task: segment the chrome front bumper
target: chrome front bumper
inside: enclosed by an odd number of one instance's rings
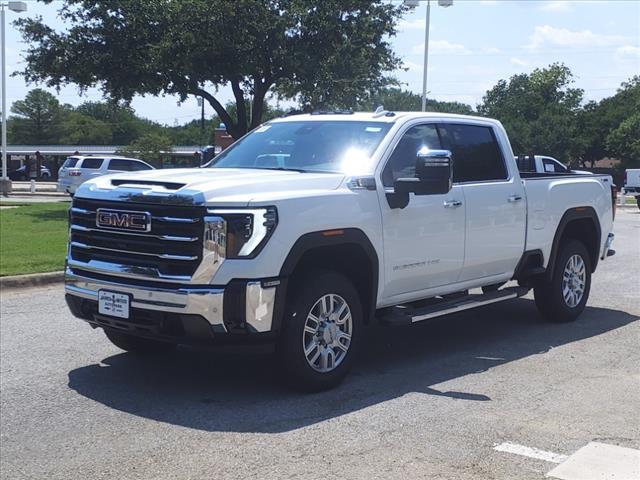
[[[215,333],[224,333],[228,331],[223,310],[225,288],[194,288],[187,286],[175,288],[136,286],[125,284],[127,282],[99,280],[83,276],[67,268],[65,275],[65,290],[66,294],[97,302],[99,290],[110,290],[131,295],[131,308],[138,309],[183,314],[199,315],[206,319]],[[273,323],[273,316],[277,286],[279,282],[270,281],[267,287],[260,281],[248,281],[245,290],[244,312],[233,313],[243,313],[250,332],[262,333],[271,331]]]

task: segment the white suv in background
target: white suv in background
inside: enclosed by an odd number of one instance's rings
[[[140,160],[131,158],[112,156],[108,157],[78,156],[69,156],[60,169],[58,176],[57,191],[64,192],[74,195],[76,190],[83,182],[96,177],[113,173],[124,172],[148,170],[155,169],[152,166]]]

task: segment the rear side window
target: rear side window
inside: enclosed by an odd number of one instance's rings
[[[147,170],[151,168],[144,163],[132,160],[120,159],[111,159],[109,166],[109,170],[124,171],[132,171]]]
[[[491,127],[459,124],[445,124],[441,131],[452,153],[454,165],[454,182],[469,182],[480,181],[503,180],[508,178],[506,166],[496,138]]]
[[[63,162],[62,168],[74,168],[79,160],[79,158],[75,157],[67,157],[67,158],[64,163]]]
[[[131,161],[131,170],[134,171],[148,170],[152,169],[152,167],[142,162],[136,161]]]
[[[103,159],[99,158],[85,158],[82,162],[80,166],[81,168],[90,169],[99,169],[103,163]]]
[[[544,158],[543,161],[543,167],[545,172],[556,173],[563,173],[567,171],[567,169],[563,166],[554,160],[546,158]]]

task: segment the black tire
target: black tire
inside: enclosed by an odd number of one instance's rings
[[[586,305],[590,291],[591,279],[591,262],[589,254],[583,243],[574,239],[568,239],[561,246],[556,261],[554,272],[552,278],[539,283],[534,288],[534,295],[537,308],[546,319],[552,322],[561,323],[574,321],[582,312]],[[582,296],[579,302],[572,306],[565,299],[563,292],[563,278],[570,259],[576,255],[580,257],[584,263],[585,268],[584,287]]]
[[[357,291],[351,282],[344,275],[330,271],[316,270],[290,283],[294,286],[288,296],[287,305],[282,331],[277,346],[277,353],[280,369],[284,375],[284,379],[293,389],[311,392],[326,390],[336,386],[343,381],[351,367],[359,347],[363,323],[361,302]],[[304,335],[305,324],[309,314],[320,299],[329,294],[335,294],[345,301],[351,313],[351,339],[343,358],[336,367],[325,373],[312,368],[305,355],[304,341],[310,337]]]
[[[176,349],[176,345],[168,342],[162,342],[135,336],[109,329],[105,329],[104,332],[108,339],[117,347],[128,352],[140,354],[157,354],[170,352]]]
[[[637,196],[636,199],[637,205],[640,210],[640,196]]]

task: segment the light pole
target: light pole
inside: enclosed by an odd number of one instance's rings
[[[1,34],[2,66],[1,70],[2,84],[2,131],[1,135],[2,147],[2,176],[0,179],[0,192],[6,197],[11,190],[11,182],[7,175],[7,142],[6,97],[6,64],[5,41],[5,7],[12,11],[19,13],[27,10],[27,4],[23,1],[10,1],[6,3],[0,3],[1,29]]]
[[[430,21],[430,4],[431,0],[427,0],[426,16],[425,35],[424,60],[423,69],[423,78],[422,101],[422,112],[426,111],[427,80],[428,76],[428,59],[429,43]],[[419,6],[420,0],[404,0],[404,4],[411,7],[415,7]],[[448,7],[453,5],[453,0],[438,0],[438,5],[444,7]]]

